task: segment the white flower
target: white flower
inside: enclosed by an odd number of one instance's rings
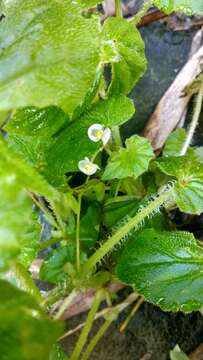
[[[99,169],[99,166],[90,161],[86,156],[85,159],[80,161],[79,160],[78,167],[80,170],[82,172],[87,175],[91,175],[95,174],[98,169]]]
[[[106,145],[110,139],[111,135],[111,130],[108,128],[104,128],[104,126],[100,124],[92,124],[88,129],[88,136],[90,139],[91,140],[95,142],[99,142],[101,139],[103,143],[103,145]]]

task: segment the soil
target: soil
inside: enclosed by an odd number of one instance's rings
[[[190,354],[203,340],[203,318],[200,313],[196,312],[186,315],[179,313],[169,313],[163,312],[158,308],[148,303],[144,303],[129,324],[125,332],[121,334],[119,331],[120,324],[124,321],[131,308],[121,314],[119,318],[109,329],[90,357],[90,360],[169,360],[169,351],[174,348],[177,343],[184,352]],[[77,339],[78,332],[71,337],[64,339],[62,345],[67,354],[70,354]],[[67,329],[73,328],[85,319],[85,314],[67,321]],[[100,319],[95,323],[91,337],[98,329],[104,321]]]

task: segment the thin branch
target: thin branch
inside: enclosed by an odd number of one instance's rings
[[[198,124],[202,106],[203,100],[203,86],[199,91],[199,92],[197,96],[196,103],[192,120],[190,124],[188,132],[184,143],[182,148],[180,152],[180,155],[185,155],[190,145],[196,129]]]
[[[141,296],[139,300],[138,298],[138,300],[130,313],[123,323],[120,328],[120,332],[126,331],[125,330],[128,325],[130,321],[133,317],[144,301],[144,298],[142,297]]]

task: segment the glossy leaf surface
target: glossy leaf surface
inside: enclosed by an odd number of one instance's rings
[[[132,239],[127,243],[117,268],[117,274],[119,279],[125,283],[134,285],[135,289],[149,301],[160,306],[163,310],[172,311],[176,311],[181,310],[187,312],[200,309],[203,304],[203,249],[197,245],[193,235],[189,233],[177,231],[175,232],[157,231],[153,229],[146,229],[134,235]]]
[[[6,16],[1,23],[0,32],[1,51],[0,56],[0,109],[4,110],[23,107],[31,105],[41,107],[52,105],[57,105],[70,114],[81,103],[92,86],[101,69],[100,64],[100,24],[97,16],[86,18],[82,15],[83,6],[76,1],[67,0],[60,2],[56,0],[21,0],[9,2],[3,1]]]

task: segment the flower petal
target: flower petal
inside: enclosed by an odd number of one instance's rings
[[[111,132],[110,128],[106,128],[103,133],[102,140],[104,146],[108,143],[111,137]]]
[[[97,142],[101,140],[103,135],[103,129],[104,129],[103,125],[99,124],[95,124],[91,125],[88,129],[88,135],[89,139],[95,142]],[[99,137],[98,135],[99,133]]]
[[[84,160],[79,161],[78,166],[79,170],[85,174],[86,175],[90,175],[88,176],[95,174],[98,168],[99,168],[97,164],[92,163],[89,159],[85,158]]]

